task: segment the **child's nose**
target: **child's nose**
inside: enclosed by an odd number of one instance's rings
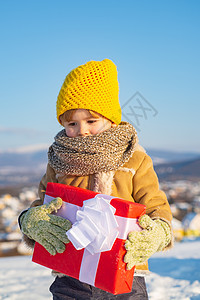
[[[87,125],[85,124],[81,124],[79,127],[79,131],[78,135],[80,136],[84,136],[89,135],[89,130]]]

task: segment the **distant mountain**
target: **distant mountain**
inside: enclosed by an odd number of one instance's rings
[[[24,153],[0,153],[0,167],[9,166],[15,167],[19,167],[28,168],[40,165],[40,164],[44,164],[47,160],[47,151],[43,151],[45,150],[41,151]]]
[[[38,184],[41,178],[45,171],[47,162],[47,153],[48,149],[47,145],[41,145],[39,146],[29,147],[6,151],[0,151],[0,187],[11,186]],[[152,158],[159,177],[162,178],[174,176],[200,176],[200,158],[200,154],[194,153],[174,152],[159,150],[152,149],[148,149],[147,152]]]
[[[155,165],[156,164],[166,163],[175,162],[187,161],[191,160],[196,159],[199,157],[200,157],[200,153],[192,152],[181,152],[169,151],[154,149],[147,149],[147,154],[150,155]]]
[[[200,156],[198,159],[182,161],[180,162],[170,163],[160,164],[155,166],[155,169],[160,180],[161,179],[169,180],[186,179],[191,180],[196,179],[200,179]]]
[[[30,151],[20,152],[7,152],[9,153],[1,152],[0,155],[0,186],[6,186],[21,185],[23,186],[29,184],[34,184],[38,183],[45,171],[47,162],[47,150],[43,150],[35,151],[28,152]]]
[[[37,145],[22,147],[14,149],[9,149],[5,151],[0,150],[0,166],[5,165],[26,165],[33,164],[36,162],[45,162],[47,158],[48,144],[43,144],[41,145]],[[153,149],[149,148],[145,149],[148,155],[150,155],[155,164],[174,162],[191,160],[200,157],[200,153],[190,152],[178,152],[165,150]]]

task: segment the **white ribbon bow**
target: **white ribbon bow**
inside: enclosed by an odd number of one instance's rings
[[[110,250],[112,247],[119,233],[118,228],[118,224],[114,215],[116,209],[109,203],[110,197],[106,200],[106,195],[97,195],[93,198],[88,200],[83,201],[83,206],[77,211],[76,216],[76,221],[73,225],[71,229],[67,231],[67,235],[69,239],[77,250],[85,248],[92,254]]]

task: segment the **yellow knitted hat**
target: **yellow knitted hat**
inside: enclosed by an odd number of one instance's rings
[[[57,100],[57,118],[60,124],[59,117],[65,112],[72,109],[88,109],[96,112],[102,115],[118,125],[121,121],[121,110],[118,97],[119,89],[118,84],[117,73],[117,69],[114,63],[110,59],[106,59],[102,61],[91,61],[74,69],[67,75],[59,93]]]

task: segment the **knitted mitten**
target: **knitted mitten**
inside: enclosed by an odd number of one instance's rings
[[[125,243],[125,247],[127,251],[124,257],[124,262],[127,263],[127,269],[129,270],[135,265],[141,264],[144,262],[152,255],[156,252],[161,251],[170,243],[171,239],[171,233],[169,225],[165,222],[159,219],[153,220],[147,215],[142,215],[139,220],[139,225],[144,229],[139,232],[130,232],[127,239]]]
[[[30,208],[29,210],[20,217],[21,229],[25,235],[41,244],[51,255],[55,255],[57,253],[63,253],[65,249],[65,243],[68,243],[69,241],[65,232],[71,228],[71,222],[61,217],[50,214],[53,212],[58,210],[62,205],[62,198],[54,198],[49,204],[45,204],[40,206]]]

